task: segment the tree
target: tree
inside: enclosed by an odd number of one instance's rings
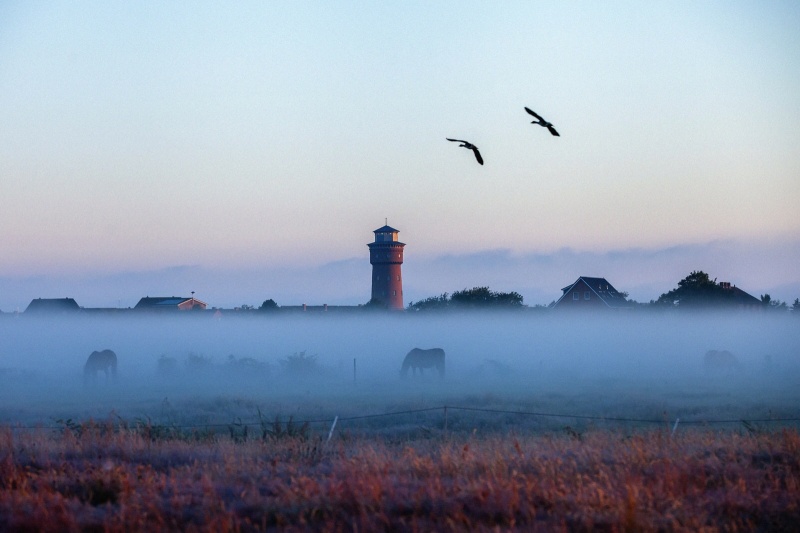
[[[797,316],[800,317],[800,298],[796,298],[791,308],[791,310],[792,314]]]
[[[764,306],[767,310],[774,311],[786,311],[788,308],[786,303],[779,300],[772,300],[769,294],[761,295],[761,301]]]
[[[319,372],[319,368],[317,362],[317,355],[306,355],[306,351],[301,351],[293,354],[283,359],[279,360],[280,368],[286,373],[290,375],[299,376],[315,374]]]
[[[514,309],[523,307],[523,298],[518,292],[511,292],[505,293],[492,291],[487,287],[477,287],[454,292],[450,297],[447,292],[439,296],[430,297],[415,303],[411,302],[408,307],[408,311],[421,311],[451,309],[482,309],[495,308]]]
[[[273,299],[267,299],[269,300],[265,300],[259,308],[259,311],[272,311],[277,310],[279,306],[278,305]]]
[[[711,280],[708,274],[702,271],[694,271],[679,282],[677,288],[661,295],[655,303],[655,305],[684,308],[701,308],[724,305],[728,303],[732,303],[731,294],[716,283],[716,279]]]
[[[449,296],[446,292],[439,296],[433,296],[417,302],[409,302],[407,309],[409,311],[420,312],[418,311],[440,310],[446,308],[449,303]]]
[[[450,299],[453,306],[473,308],[500,307],[522,307],[523,297],[519,294],[515,292],[504,293],[491,291],[488,287],[476,287],[472,289],[466,289],[454,292]]]

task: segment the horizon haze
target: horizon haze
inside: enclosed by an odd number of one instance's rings
[[[796,281],[797,268],[792,258],[800,252],[800,241],[770,244],[718,241],[699,245],[676,246],[660,249],[632,249],[593,253],[564,249],[548,253],[522,254],[500,249],[420,258],[407,251],[403,267],[404,305],[444,293],[481,286],[502,292],[516,291],[523,296],[525,305],[546,305],[562,296],[561,289],[582,276],[604,277],[619,291],[629,292],[629,299],[645,303],[676,287],[678,282],[692,271],[701,270],[720,281],[728,281],[757,298],[765,293],[790,305],[800,294],[800,281]],[[257,307],[267,299],[273,299],[280,305],[355,305],[367,303],[370,297],[371,269],[368,252],[365,245],[365,255],[322,264],[276,266],[262,269],[215,269],[197,265],[182,265],[157,270],[66,274],[59,276],[0,277],[0,310],[6,312],[23,311],[34,298],[74,298],[81,307],[127,308],[135,306],[142,296],[188,296],[191,291],[211,307],[231,308],[249,305]],[[413,242],[405,248],[413,250]]]

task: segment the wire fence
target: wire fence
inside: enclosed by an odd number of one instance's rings
[[[426,413],[430,414],[441,412],[441,428],[446,431],[453,428],[453,419],[448,429],[448,413],[459,412],[482,413],[492,415],[554,419],[577,420],[616,425],[628,424],[649,425],[670,425],[674,434],[678,425],[713,426],[736,424],[743,424],[750,429],[753,424],[766,424],[789,425],[800,423],[800,417],[777,417],[757,418],[751,417],[723,418],[719,419],[707,418],[684,419],[679,417],[671,418],[666,415],[660,418],[638,418],[611,416],[495,409],[446,405],[432,407],[362,415],[299,419],[295,420],[291,415],[283,424],[291,424],[295,427],[300,426],[335,425],[337,421],[340,425],[352,422],[375,420]],[[135,418],[133,424],[119,417],[122,426],[135,428],[148,425],[163,426],[177,430],[186,430],[213,429],[251,426],[256,427],[268,425],[274,423],[269,419],[261,416],[257,419],[244,420],[236,416],[232,422],[182,424],[169,422],[163,423],[151,422],[149,418]],[[57,420],[58,424],[41,425],[3,424],[2,427],[20,430],[61,430],[70,426],[80,426],[81,422],[66,420]],[[278,415],[274,420],[281,423]],[[391,427],[385,424],[380,427]]]

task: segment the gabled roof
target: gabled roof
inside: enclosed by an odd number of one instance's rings
[[[734,300],[742,304],[746,304],[757,305],[763,303],[759,299],[747,293],[738,287],[734,286],[731,290],[733,291],[734,296]]]
[[[47,299],[39,298],[31,301],[25,311],[26,312],[65,312],[80,311],[80,307],[73,298]]]
[[[582,282],[605,304],[611,308],[622,308],[629,307],[632,305],[604,278],[581,276],[573,283],[566,287],[562,288],[563,295],[555,302],[554,307],[570,293],[574,287]]]
[[[186,300],[187,298],[173,296],[169,297],[148,297],[150,296],[141,298],[134,308],[140,308],[162,306],[175,306],[181,302]]]
[[[757,306],[762,305],[761,300],[753,296],[734,285],[729,284],[731,283],[720,283],[720,285],[726,293],[732,302],[738,305],[747,306]]]

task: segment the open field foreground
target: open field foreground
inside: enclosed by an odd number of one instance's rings
[[[588,317],[527,314],[469,313],[443,316],[401,315],[260,317],[215,321],[186,316],[125,319],[95,317],[0,320],[0,531],[495,531],[797,531],[800,515],[800,340],[795,318],[734,313],[719,314]],[[441,348],[446,354],[446,372],[401,373],[406,354],[414,348]],[[90,353],[111,348],[120,362],[115,376],[84,372]],[[708,363],[708,354],[727,354],[727,364]]]
[[[322,436],[282,433],[233,439],[217,435],[160,437],[146,427],[125,429],[111,424],[69,425],[62,431],[0,430],[0,531],[145,531],[168,530],[241,531],[285,530],[332,531],[562,530],[577,531],[794,531],[800,521],[800,436],[795,429],[745,433],[696,429],[671,433],[663,429],[624,434],[609,430],[529,436],[443,434],[405,441],[341,436],[326,443]]]

